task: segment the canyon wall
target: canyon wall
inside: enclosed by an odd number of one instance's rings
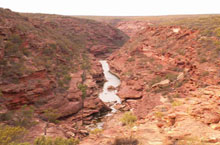
[[[104,78],[101,66],[98,61],[101,58],[105,58],[111,53],[122,46],[127,41],[128,36],[121,31],[112,27],[112,26],[91,20],[55,15],[31,14],[21,14],[13,12],[7,9],[0,9],[0,93],[1,115],[4,115],[13,110],[18,110],[24,106],[31,106],[35,108],[36,118],[41,121],[47,121],[44,115],[46,111],[53,110],[58,114],[57,119],[62,120],[84,120],[84,123],[89,123],[96,114],[110,110],[98,97],[98,94],[101,89],[104,82]],[[6,123],[8,121],[3,119]]]

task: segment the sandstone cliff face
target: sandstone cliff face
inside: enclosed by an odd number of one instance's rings
[[[135,35],[136,33],[146,28],[146,25],[153,25],[149,22],[141,21],[134,21],[130,20],[132,21],[121,21],[116,24],[115,23],[115,27],[119,29],[120,30],[121,30],[125,33],[130,37],[136,36]]]
[[[44,111],[49,109],[56,110],[59,114],[59,119],[65,120],[71,117],[71,120],[82,120],[81,114],[83,109],[83,116],[84,120],[90,121],[94,115],[110,109],[98,98],[98,93],[104,81],[101,65],[99,64],[98,59],[106,57],[110,53],[117,49],[127,40],[127,36],[122,32],[108,25],[97,22],[91,20],[87,20],[70,17],[51,15],[25,14],[20,14],[9,11],[11,10],[0,9],[0,103],[5,112],[18,109],[25,105],[30,105],[35,107],[35,112],[41,115]]]
[[[220,81],[219,68],[220,64],[219,53],[219,35],[213,35],[214,31],[210,31],[209,27],[216,27],[210,24],[204,30],[199,28],[193,29],[178,25],[172,26],[152,25],[147,22],[142,22],[143,24],[140,28],[135,24],[139,21],[124,21],[117,27],[132,37],[121,49],[111,55],[108,59],[112,70],[121,80],[121,84],[119,88],[118,95],[125,102],[139,119],[131,126],[126,126],[121,122],[124,112],[130,110],[122,105],[117,105],[120,111],[114,116],[105,118],[105,125],[103,131],[97,135],[90,135],[81,142],[82,145],[97,145],[101,144],[105,145],[114,144],[114,140],[121,139],[121,142],[128,142],[132,138],[141,144],[146,145],[184,145],[189,144],[195,145],[199,144],[210,145],[215,145],[220,143],[219,129],[220,117],[219,109]],[[182,25],[190,24],[190,27],[198,26],[202,22],[208,19],[198,19],[201,21],[181,21]],[[219,16],[214,19],[219,23]],[[204,36],[204,31],[211,33]]]
[[[194,145],[198,144],[211,145],[219,144],[220,140],[220,135],[219,137],[220,130],[219,123],[220,119],[219,108],[219,104],[220,86],[210,86],[205,88],[194,91],[190,91],[187,98],[175,98],[173,103],[170,103],[169,100],[164,101],[163,104],[157,106],[148,114],[144,118],[139,120],[135,123],[133,127],[123,126],[120,121],[124,113],[119,113],[113,117],[107,118],[106,124],[104,130],[98,137],[94,135],[84,139],[81,143],[83,145],[106,145],[113,144],[115,138],[128,138],[132,136],[135,139],[141,144],[146,145],[152,144],[163,145],[169,145],[174,144],[181,145],[190,144]]]
[[[201,63],[199,60],[202,54],[198,54],[198,48],[202,47],[199,41],[200,35],[199,30],[191,30],[183,27],[175,26],[153,26],[146,22],[138,30],[136,26],[132,33],[127,31],[130,26],[139,22],[132,22],[132,24],[121,23],[125,26],[119,25],[120,29],[129,35],[135,34],[120,50],[114,53],[108,58],[112,69],[120,78],[122,82],[119,89],[118,95],[123,99],[127,101],[131,108],[135,108],[135,112],[140,118],[144,116],[157,105],[161,104],[160,97],[164,96],[171,99],[174,97],[184,97],[188,96],[188,92],[207,85],[215,85],[219,83],[218,66],[218,62],[213,62]],[[209,64],[208,70],[213,70],[211,71],[207,72],[206,64]],[[208,54],[207,59],[210,57]]]

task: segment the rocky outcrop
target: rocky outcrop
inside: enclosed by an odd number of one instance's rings
[[[135,35],[136,33],[146,28],[146,26],[151,25],[153,25],[149,22],[143,21],[122,21],[118,23],[117,23],[115,27],[116,27],[121,30],[125,33],[130,37],[136,36]]]
[[[138,140],[138,142],[144,145],[155,144],[161,145],[180,144],[217,144],[220,142],[219,129],[219,109],[218,105],[220,86],[210,86],[205,88],[199,89],[195,91],[191,91],[189,96],[186,98],[176,98],[170,103],[168,99],[165,103],[156,107],[147,115],[142,119],[138,120],[132,127],[123,126],[122,122],[120,121],[124,113],[119,113],[112,117],[107,118],[105,127],[102,133],[98,135],[92,135],[81,142],[82,145],[97,145],[101,144],[106,145],[113,143],[116,138],[128,138],[132,136],[133,138]]]
[[[201,46],[198,41],[199,31],[192,30],[176,26],[153,26],[145,22],[141,27],[136,27],[132,28],[137,22],[122,22],[119,28],[126,33],[133,36],[120,50],[114,53],[109,57],[109,61],[112,71],[119,76],[121,83],[118,94],[123,100],[129,100],[130,107],[135,109],[135,111],[139,117],[143,117],[152,109],[157,105],[161,104],[160,97],[163,96],[175,96],[180,97],[187,96],[189,91],[195,90],[199,87],[202,87],[204,84],[215,85],[219,83],[216,79],[212,79],[211,75],[201,75],[206,72],[205,66],[205,64],[199,63],[198,60],[200,56],[197,55],[197,48]],[[214,72],[211,73],[218,75],[218,69],[210,63]],[[126,30],[131,27],[132,33]],[[135,99],[135,101],[130,101],[130,99]]]
[[[48,109],[53,110],[60,116],[56,119],[62,120],[62,123],[73,122],[78,122],[85,119],[84,123],[90,123],[94,117],[110,109],[98,98],[98,94],[104,82],[104,76],[100,65],[97,58],[104,58],[124,44],[128,37],[121,31],[107,24],[101,23],[96,21],[56,15],[30,14],[23,14],[15,13],[9,10],[4,9],[0,9],[0,98],[0,104],[9,111],[18,109],[25,105],[35,107],[35,117],[42,123],[47,120],[43,115]],[[41,134],[34,134],[37,136]]]
[[[114,140],[119,139],[128,141],[131,137],[137,140],[141,144],[147,145],[152,144],[164,145],[201,144],[220,144],[219,127],[220,116],[219,111],[219,67],[219,60],[217,55],[213,55],[219,47],[219,38],[211,34],[201,37],[201,32],[212,32],[210,26],[216,27],[208,22],[208,28],[203,30],[199,29],[190,29],[194,25],[194,21],[189,21],[188,16],[186,22],[181,20],[182,26],[188,26],[189,28],[177,26],[167,26],[168,21],[165,26],[147,24],[147,22],[143,22],[143,27],[136,26],[137,21],[132,21],[136,18],[131,18],[130,21],[119,21],[117,27],[132,37],[120,50],[112,54],[108,59],[112,71],[120,78],[121,82],[118,93],[124,104],[116,106],[121,111],[115,115],[104,120],[105,124],[102,133],[95,135],[91,135],[83,140],[81,144],[90,145],[109,144],[113,144]],[[126,103],[126,111],[130,110],[138,117],[138,121],[131,127],[123,126],[121,119],[125,110],[123,106]],[[196,21],[196,26],[202,22],[198,16],[199,21]],[[178,23],[178,20],[173,22]]]

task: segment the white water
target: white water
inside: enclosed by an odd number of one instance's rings
[[[117,94],[117,90],[108,90],[108,87],[112,86],[116,88],[117,87],[120,85],[120,80],[114,75],[108,70],[110,70],[107,61],[103,60],[99,62],[101,63],[103,69],[104,75],[107,81],[108,82],[105,82],[103,89],[103,91],[99,94],[99,98],[104,102],[112,102],[121,103],[121,102],[120,98],[115,94]],[[111,106],[112,112],[116,112],[116,109],[115,111],[114,106]]]
[[[100,61],[100,62],[102,66],[104,75],[106,80],[107,80],[104,85],[103,88],[102,92],[99,94],[99,98],[104,102],[114,102],[112,103],[113,105],[109,107],[113,110],[105,116],[109,116],[114,115],[112,114],[118,111],[114,108],[114,105],[121,102],[120,98],[115,94],[117,94],[117,90],[108,90],[108,87],[111,86],[115,87],[115,88],[119,86],[120,84],[120,80],[114,75],[108,70],[110,70],[107,61],[104,60]],[[90,125],[87,127],[91,130],[97,128],[103,129],[104,122],[99,122],[94,125]]]

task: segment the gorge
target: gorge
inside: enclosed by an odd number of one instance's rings
[[[60,137],[67,139],[73,138],[79,140],[81,145],[118,145],[117,141],[125,144],[162,145],[178,145],[193,144],[216,145],[220,143],[220,108],[219,104],[220,90],[220,61],[219,57],[220,51],[220,16],[216,15],[141,17],[79,17],[43,14],[17,13],[10,10],[0,8],[0,144],[5,145],[26,142],[33,144],[38,137],[45,136],[54,139]],[[26,133],[25,136],[20,136],[14,140],[6,142],[1,137],[8,127],[13,130],[16,126],[22,131],[18,134]],[[92,130],[86,126],[103,122],[101,130],[98,126]]]

